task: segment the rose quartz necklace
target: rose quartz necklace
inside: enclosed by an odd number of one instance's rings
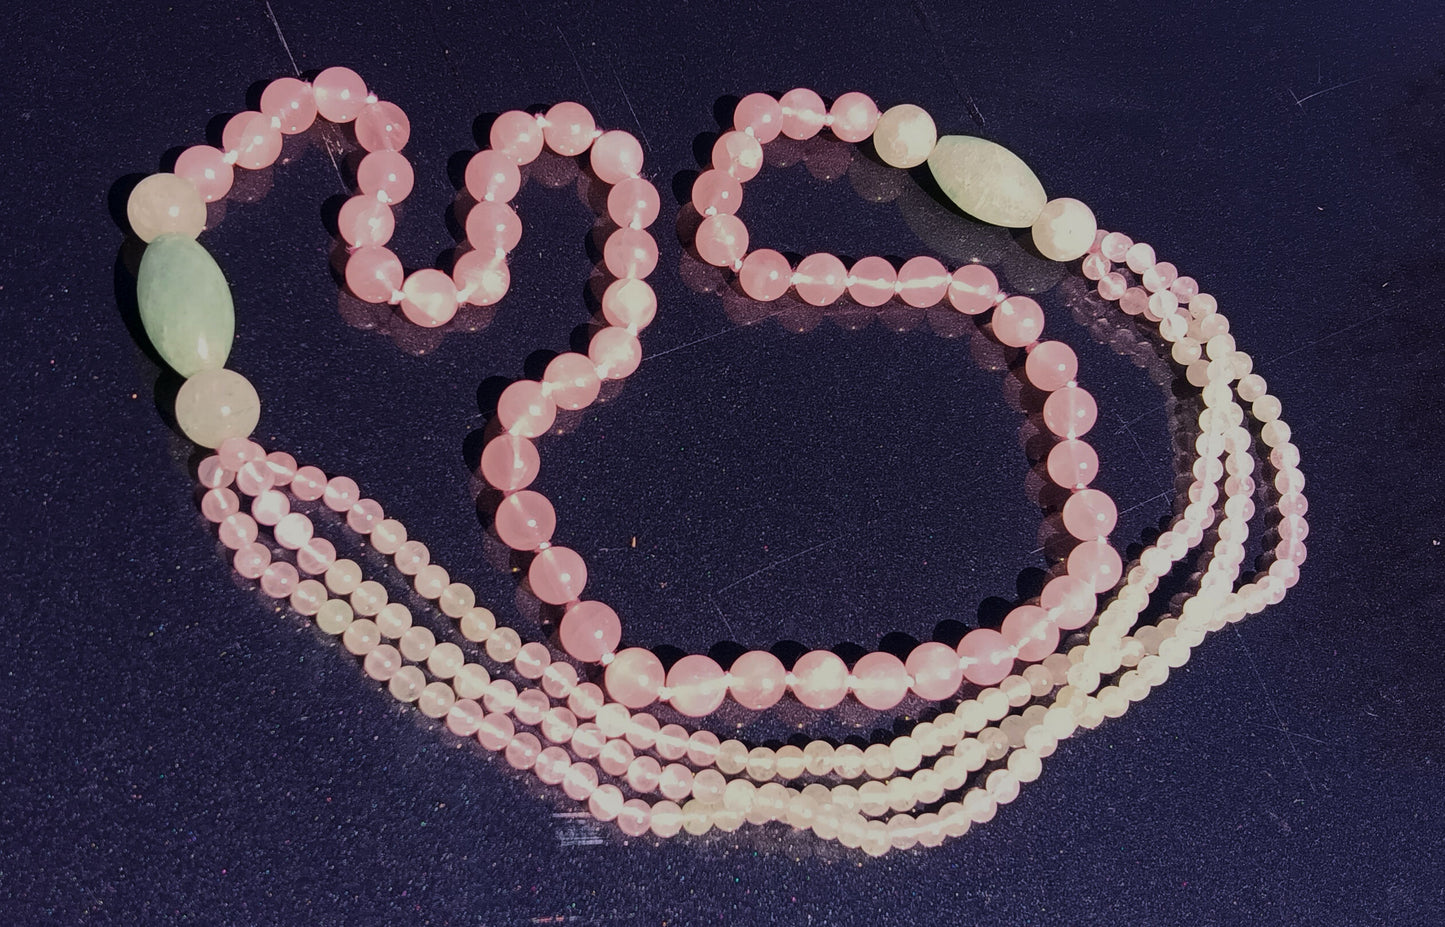
[[[1043,419],[1057,440],[1046,461],[1052,479],[1071,494],[1062,516],[1077,545],[1037,603],[1016,608],[1001,631],[972,630],[956,648],[930,641],[904,659],[872,653],[849,669],[829,651],[814,651],[789,670],[763,650],[747,654],[726,671],[701,654],[682,658],[665,675],[655,655],[638,647],[617,651],[622,622],[609,607],[580,599],[587,575],[580,555],[551,543],[556,512],[529,487],[541,463],[533,440],[550,430],[557,408],[582,409],[595,400],[602,380],[628,377],[642,360],[638,336],[657,309],[647,278],[657,263],[656,244],[646,230],[659,214],[659,196],[641,175],[642,149],[627,132],[599,132],[585,107],[563,102],[541,116],[506,112],[466,171],[468,244],[451,275],[430,268],[407,275],[386,245],[395,227],[390,207],[410,193],[413,175],[400,150],[410,130],[400,109],[371,95],[355,72],[332,67],[310,84],[286,77],[267,87],[259,111],[229,121],[221,149],[196,145],[178,158],[175,174],[155,174],[138,185],[127,208],[134,232],[149,243],[137,284],[143,324],[161,356],[187,379],[177,398],[177,420],[190,438],[217,451],[198,466],[203,514],[216,525],[238,572],[336,636],[393,695],[561,790],[630,836],[723,830],[778,821],[871,853],[939,843],[991,818],[1069,734],[1121,714],[1181,665],[1206,634],[1282,599],[1305,557],[1304,479],[1277,401],[1234,342],[1214,299],[1143,245],[1095,228],[1092,212],[1076,200],[1046,200],[1031,172],[1009,152],[978,139],[938,138],[930,117],[915,106],[880,112],[863,94],[844,94],[829,108],[811,91],[746,96],[694,189],[698,252],[707,262],[734,270],[746,295],[767,302],[792,289],[808,304],[825,306],[847,295],[860,304],[948,305],[968,314],[990,313],[988,330],[1002,345],[1026,351],[1025,377],[1047,395]],[[224,367],[234,324],[228,285],[197,239],[205,223],[205,204],[227,194],[235,165],[259,171],[275,163],[284,135],[305,131],[317,116],[350,123],[367,155],[358,169],[358,193],[340,212],[348,288],[361,299],[394,304],[417,325],[441,326],[464,304],[494,305],[510,286],[505,256],[519,241],[521,225],[508,203],[520,185],[520,168],[543,150],[583,158],[610,189],[604,263],[615,279],[601,299],[605,321],[585,354],[559,354],[539,381],[518,381],[498,401],[499,433],[482,453],[483,478],[503,493],[494,527],[509,547],[536,552],[527,579],[538,599],[565,607],[559,633],[566,656],[505,626],[354,482],[263,449],[249,438],[259,419],[259,399],[247,380]],[[975,264],[949,272],[931,257],[913,258],[897,270],[880,257],[846,267],[832,255],[812,255],[793,267],[774,250],[748,251],[746,230],[736,215],[743,187],[762,165],[762,146],[779,135],[805,139],[824,129],[846,142],[872,141],[882,161],[899,168],[928,163],[959,207],[996,223],[1031,227],[1036,248],[1052,260],[1078,260],[1101,297],[1153,327],[1198,397],[1193,480],[1171,526],[1125,571],[1107,540],[1116,512],[1107,496],[1087,488],[1098,461],[1081,439],[1094,419],[1093,401],[1074,381],[1078,363],[1066,345],[1040,340],[1044,316],[1035,301],[999,293],[993,274]],[[680,721],[710,713],[728,695],[749,709],[765,710],[787,694],[818,710],[851,695],[872,709],[894,708],[907,692],[949,705],[888,743],[750,746],[642,711],[660,698]],[[389,557],[422,602],[456,621],[460,642],[441,641],[353,560],[341,557],[310,514],[326,509],[344,518],[348,533]],[[1254,508],[1256,443],[1270,449],[1273,561],[1250,581],[1239,582]],[[1155,625],[1137,622],[1159,580],[1208,539],[1213,548],[1192,592]],[[1090,624],[1087,641],[1055,653],[1060,632]],[[605,665],[599,686],[567,658]],[[1260,432],[1244,426],[1246,405]],[[1101,610],[1095,596],[1116,589]]]

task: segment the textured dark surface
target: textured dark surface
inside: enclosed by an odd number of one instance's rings
[[[312,4],[39,4],[6,26],[0,75],[6,122],[0,393],[6,402],[0,624],[11,649],[0,676],[0,923],[253,924],[1437,924],[1445,920],[1439,643],[1442,509],[1438,496],[1445,176],[1445,17],[1435,4],[1164,5],[862,4],[775,9],[587,4]],[[1147,241],[1213,292],[1284,405],[1310,480],[1310,562],[1286,602],[1205,642],[1187,666],[1128,715],[1067,742],[999,818],[959,841],[875,860],[772,828],[694,839],[625,841],[564,816],[573,808],[390,700],[334,643],[233,576],[194,505],[186,446],[157,411],[171,385],[125,324],[132,283],[116,217],[131,184],[293,66],[305,71],[346,63],[410,115],[417,185],[393,245],[412,268],[453,246],[446,218],[476,119],[506,109],[575,98],[642,139],[662,199],[659,321],[643,335],[648,359],[622,392],[545,443],[543,488],[556,500],[567,542],[592,556],[593,588],[628,617],[630,639],[692,650],[723,643],[875,646],[987,620],[1035,579],[1038,509],[1023,491],[1019,424],[967,325],[950,339],[916,316],[850,330],[790,313],[741,326],[739,308],[700,291],[674,233],[678,198],[736,96],[799,85],[923,104],[945,132],[982,133],[1024,156],[1051,192],[1086,199],[1105,225]],[[262,391],[261,441],[357,480],[508,618],[534,621],[475,518],[467,466],[497,384],[535,370],[585,322],[591,214],[574,191],[528,183],[517,204],[526,225],[510,295],[478,332],[366,331],[327,273],[328,217],[346,190],[317,135],[289,141],[280,166],[247,179],[206,241],[234,284],[240,318],[233,361]],[[755,240],[785,250],[988,258],[1017,290],[1049,282],[1010,238],[951,217],[905,179],[857,170],[831,184],[798,166],[771,169],[748,189],[744,213]],[[1089,338],[1056,289],[1043,296],[1051,330],[1077,346],[1100,403],[1101,480],[1127,512],[1117,536],[1136,543],[1170,511],[1172,483],[1162,392],[1141,370]],[[871,719],[844,715],[830,729],[870,736]],[[808,164],[823,176],[840,152],[812,149]],[[859,195],[892,183],[900,195],[880,204]]]

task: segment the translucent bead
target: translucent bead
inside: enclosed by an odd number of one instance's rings
[[[1045,257],[1055,261],[1073,261],[1085,255],[1093,245],[1097,228],[1094,215],[1086,204],[1074,198],[1057,198],[1047,202],[1040,211],[1031,228],[1033,241],[1039,252]]]
[[[876,307],[885,304],[894,296],[897,279],[897,273],[890,262],[880,257],[865,257],[854,264],[849,275],[853,282],[848,285],[848,293],[855,302],[867,307]]]
[[[607,207],[609,217],[621,227],[643,229],[651,226],[658,216],[660,209],[660,198],[656,187],[646,180],[639,177],[631,177],[620,181],[608,194]]]
[[[840,657],[830,651],[812,651],[802,656],[793,667],[791,684],[794,694],[805,705],[818,711],[834,707],[846,696],[848,689],[848,669]]]
[[[822,99],[816,92],[805,88],[798,88],[786,92],[779,100],[782,117],[781,132],[789,138],[799,140],[811,138],[819,132],[824,124],[827,108]]]
[[[493,524],[499,538],[512,549],[523,551],[535,550],[550,541],[556,526],[555,510],[549,501],[540,494],[527,489],[507,496],[498,507]]]
[[[542,380],[543,386],[550,398],[562,409],[579,410],[591,404],[597,398],[601,382],[594,364],[585,356],[571,352],[560,354],[547,364]]]
[[[567,653],[580,661],[592,663],[599,662],[604,655],[615,651],[621,636],[621,624],[616,612],[601,602],[590,601],[578,603],[569,607],[563,615],[558,630],[560,642]]]
[[[609,695],[625,707],[635,709],[644,707],[656,700],[658,690],[664,683],[664,673],[661,663],[652,652],[641,648],[629,648],[618,653],[606,669],[604,680]]]
[[[312,86],[292,76],[273,80],[260,95],[260,112],[277,121],[280,132],[288,135],[301,133],[310,128],[318,114]]]
[[[208,145],[197,145],[186,149],[178,156],[175,166],[175,175],[190,180],[205,203],[214,202],[223,198],[231,189],[234,179],[234,169],[220,150]],[[194,214],[186,221],[196,230],[189,236],[194,238],[204,224],[205,216],[201,215],[197,226]],[[135,220],[131,219],[133,228]]]
[[[721,213],[705,218],[696,233],[695,242],[699,254],[707,263],[722,267],[732,267],[747,253],[748,234],[745,226],[735,215]]]
[[[250,382],[236,372],[223,368],[199,371],[185,381],[177,393],[175,411],[177,422],[185,434],[197,445],[210,448],[218,447],[227,438],[249,436],[259,421],[260,408],[259,397]]]
[[[494,122],[489,132],[489,146],[519,165],[532,162],[540,154],[544,143],[543,130],[534,115],[514,110],[502,113]]]
[[[872,134],[874,147],[881,160],[893,167],[907,169],[923,164],[937,142],[937,129],[931,116],[922,108],[912,104],[902,104],[890,108],[879,117]]]
[[[406,157],[397,152],[389,151],[377,151],[366,154],[357,168],[357,187],[362,194],[387,204],[394,205],[401,202],[411,193],[414,186],[414,171]]]
[[[546,114],[545,120],[547,124],[543,130],[543,136],[547,146],[557,153],[566,156],[580,155],[591,145],[596,128],[592,115],[583,105],[573,102],[562,102],[551,107]]]
[[[553,546],[541,551],[533,560],[528,571],[528,581],[534,595],[545,603],[556,605],[563,605],[577,599],[585,586],[587,575],[586,565],[576,552],[564,547]]]
[[[399,292],[404,280],[404,272],[399,259],[386,247],[362,247],[351,253],[345,266],[344,276],[347,286],[356,297],[366,302],[377,303],[387,303]]]
[[[733,125],[736,130],[750,134],[763,144],[773,141],[779,134],[782,128],[783,113],[781,104],[768,93],[751,93],[741,99],[734,110]]]
[[[539,453],[531,441],[516,435],[502,434],[489,441],[483,450],[480,461],[480,471],[489,484],[504,492],[512,492],[525,488],[535,479],[540,467]]]
[[[786,293],[790,286],[792,269],[786,257],[773,249],[757,249],[746,255],[739,271],[739,281],[744,292],[753,299],[761,301],[771,301],[779,298]]]
[[[650,285],[639,279],[623,279],[612,282],[605,291],[602,300],[603,315],[610,324],[635,331],[639,331],[647,326],[655,316],[657,305],[656,296]]]
[[[468,162],[464,172],[464,184],[468,192],[479,203],[505,204],[514,198],[520,189],[521,177],[517,163],[496,150],[483,150],[474,155]]]
[[[350,122],[355,119],[365,106],[368,93],[364,82],[355,71],[344,67],[331,67],[322,71],[313,82],[313,93],[319,114],[330,121],[340,123]]]
[[[735,660],[729,672],[731,679],[729,686],[734,700],[745,707],[755,710],[763,710],[771,707],[778,702],[786,691],[785,670],[778,658],[765,651],[749,651]]]
[[[847,271],[841,260],[832,254],[816,253],[801,259],[796,271],[796,287],[799,297],[809,304],[815,306],[824,306],[836,302],[843,294],[847,285]]]
[[[709,714],[719,706],[727,693],[727,681],[721,667],[712,659],[703,655],[695,654],[685,656],[670,669],[666,677],[666,685],[672,691],[670,702],[679,712],[690,717],[699,717]]]
[[[642,146],[632,134],[622,130],[611,130],[602,133],[592,144],[590,155],[590,163],[594,173],[606,184],[618,184],[627,179],[637,177],[642,168],[644,159]]]
[[[395,221],[390,207],[373,197],[365,196],[355,196],[347,200],[342,206],[338,215],[338,231],[343,240],[354,247],[382,246],[390,240],[395,230]]]
[[[229,286],[219,267],[206,249],[190,237],[182,234],[163,234],[151,241],[143,254],[136,284],[136,295],[141,322],[151,343],[167,364],[183,376],[190,377],[201,371],[222,368],[228,356],[234,339],[234,307]]]
[[[588,358],[594,365],[600,378],[610,380],[622,379],[634,373],[642,361],[641,345],[636,336],[626,329],[613,327],[598,331],[591,339],[588,349]]]
[[[889,653],[879,651],[865,655],[854,665],[853,674],[857,680],[854,686],[854,696],[865,706],[878,710],[894,708],[908,692],[907,672],[903,661]]]
[[[763,164],[763,153],[758,140],[742,132],[730,131],[722,134],[714,144],[711,155],[711,163],[714,169],[723,171],[742,183],[752,180],[760,171]]]
[[[406,277],[401,289],[404,295],[399,304],[404,314],[412,322],[422,327],[433,328],[449,322],[456,314],[458,306],[457,288],[452,278],[442,271],[432,268],[427,268],[414,272]]]
[[[969,315],[979,314],[993,307],[999,291],[997,279],[993,272],[988,268],[978,264],[969,264],[959,268],[952,276],[948,292],[950,303],[956,310]]]

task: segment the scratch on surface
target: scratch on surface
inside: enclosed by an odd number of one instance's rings
[[[1329,746],[1325,741],[1299,733],[1290,731],[1286,728],[1279,728],[1268,725],[1261,722],[1255,722],[1251,721],[1246,723],[1268,730],[1282,734],[1287,737],[1298,737],[1323,746]]]
[[[1121,516],[1134,511],[1157,500],[1168,498],[1171,493],[1167,492],[1161,492],[1130,507],[1117,513]]]
[[[644,358],[643,362],[656,359],[679,350],[691,347],[738,330],[738,326],[733,326],[703,337],[653,354]]]
[[[301,72],[294,56],[291,51],[269,1],[267,0],[265,6],[267,14],[290,61],[295,75],[299,77]]]
[[[1137,435],[1133,431],[1131,427],[1134,421],[1138,421],[1137,418],[1133,420],[1124,422],[1119,430],[1127,434],[1131,439],[1135,446],[1138,453],[1144,461],[1149,459],[1142,446]],[[1119,417],[1122,422],[1122,416]]]
[[[1381,310],[1370,316],[1326,333],[1319,338],[1302,345],[1283,354],[1264,359],[1269,363],[1274,363],[1300,352],[1374,321],[1399,308],[1399,305],[1394,305]]]
[[[1278,730],[1282,732],[1312,792],[1318,792],[1317,786],[1308,771],[1280,712],[1273,695],[1260,674],[1250,649],[1239,628],[1235,625],[1234,630],[1236,637],[1244,651],[1250,666],[1269,705],[1279,724]]]
[[[561,27],[557,25],[556,29],[572,59],[592,104],[594,114],[601,112],[596,95],[593,91],[578,57]]]
[[[729,584],[714,591],[711,595],[720,594],[757,576],[827,545],[837,542],[848,535],[841,534],[816,544],[803,550],[766,565]]]
[[[728,634],[731,639],[736,639],[737,636],[731,625],[729,620],[724,612],[711,593],[709,593],[709,600],[713,605],[727,630]]]
[[[266,13],[291,64],[295,75],[300,76],[301,70],[298,63],[291,50],[272,8],[270,2],[266,0],[265,5]],[[347,186],[345,179],[340,169],[337,153],[341,146],[336,140],[333,133],[323,133],[321,137],[323,142],[323,146],[343,187]]]
[[[952,63],[954,57],[943,45],[925,3],[915,1],[913,8],[925,33],[933,39],[937,56],[959,96],[963,98],[966,110],[980,128],[985,125],[985,120],[973,98],[965,89],[958,73]]]
[[[1299,97],[1295,95],[1292,89],[1288,90],[1295,104],[1302,108],[1303,103],[1320,95],[1352,85],[1366,79],[1363,77],[1337,84],[1309,94],[1303,97]]]
[[[608,66],[611,71],[626,104],[638,129],[639,134],[648,152],[653,151],[650,141],[633,105],[617,70],[610,57],[608,57]]]

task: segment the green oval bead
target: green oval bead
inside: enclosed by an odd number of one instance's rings
[[[963,211],[987,223],[1012,228],[1023,228],[1031,226],[1046,203],[1044,188],[1032,170],[1014,153],[992,141],[970,136],[946,136],[939,139],[928,159],[930,170],[944,193]]]
[[[137,283],[137,297],[141,322],[155,349],[177,373],[188,378],[201,370],[223,368],[233,342],[235,322],[233,303],[228,283],[219,267],[203,246],[180,233],[157,236],[147,247],[141,261]]]

